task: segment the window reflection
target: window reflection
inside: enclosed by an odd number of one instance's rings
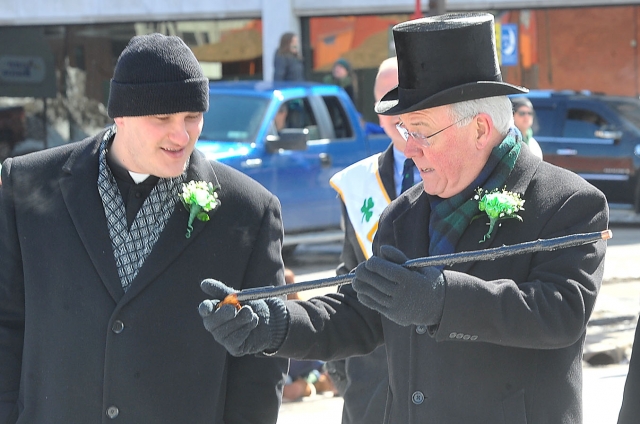
[[[50,75],[49,90],[39,86],[34,90],[1,91],[9,86],[0,84],[0,144],[7,140],[0,150],[0,159],[78,140],[96,133],[113,122],[106,114],[110,80],[117,58],[133,36],[157,32],[181,37],[191,47],[210,80],[229,80],[262,79],[262,19],[234,19],[230,20],[140,22],[107,24],[6,27],[1,30],[12,32],[2,39],[21,40],[14,48],[23,53],[35,49],[39,56],[45,49],[49,58],[45,66]],[[353,67],[359,88],[355,104],[367,121],[378,122],[372,107],[374,100],[371,92],[377,68],[382,60],[394,54],[391,33],[391,26],[408,19],[410,15],[369,15],[365,16],[314,17],[302,19],[301,44],[305,53],[306,78],[310,80],[321,81],[336,60],[343,58]],[[351,129],[345,127],[340,130],[343,137],[349,137]],[[331,115],[339,129],[340,114]],[[0,51],[0,55],[9,55],[6,44]],[[250,134],[254,129],[249,126],[243,130]],[[32,37],[39,37],[39,42],[32,42]]]
[[[112,123],[106,112],[110,81],[118,57],[133,36],[157,32],[181,37],[190,46],[201,63],[206,76],[213,80],[236,79],[262,79],[262,23],[260,19],[243,20],[116,23],[112,24],[11,27],[0,28],[2,39],[19,40],[14,44],[0,45],[0,68],[22,66],[22,63],[3,63],[19,56],[34,59],[29,61],[23,60],[25,66],[32,63],[32,70],[47,74],[43,77],[11,81],[0,81],[0,162],[9,156],[13,156],[82,139],[99,131]],[[251,132],[251,127],[243,130]]]

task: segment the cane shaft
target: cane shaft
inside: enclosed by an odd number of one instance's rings
[[[416,269],[429,266],[450,266],[458,263],[493,260],[509,256],[544,251],[550,251],[587,244],[601,240],[607,240],[612,237],[612,233],[609,229],[605,231],[571,235],[548,239],[543,239],[507,246],[503,246],[476,251],[468,251],[409,260],[402,265],[410,269]],[[352,272],[347,274],[321,279],[279,286],[271,286],[246,289],[233,294],[234,300],[226,303],[242,302],[252,300],[264,299],[270,297],[282,296],[302,291],[335,286],[351,282],[356,274]]]

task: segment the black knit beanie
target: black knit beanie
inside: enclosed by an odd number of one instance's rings
[[[201,66],[190,49],[179,37],[156,34],[136,36],[132,38],[118,59],[111,82],[108,103],[108,114],[111,118],[127,116],[139,116],[169,114],[183,112],[205,112],[209,107],[208,79],[204,76]]]

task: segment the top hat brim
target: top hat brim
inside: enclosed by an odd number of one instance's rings
[[[417,102],[413,100],[419,93],[417,90],[403,89],[397,86],[383,96],[381,100],[375,105],[376,113],[384,115],[397,115],[451,104],[466,101],[490,97],[507,95],[528,93],[528,89],[508,83],[496,81],[478,81],[476,82],[464,84],[449,88],[427,97],[422,100]]]

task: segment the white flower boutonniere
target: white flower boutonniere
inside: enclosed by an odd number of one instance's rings
[[[520,194],[508,191],[504,189],[500,191],[497,189],[488,192],[481,188],[477,188],[474,198],[478,203],[479,210],[486,213],[489,218],[489,229],[480,243],[485,241],[490,238],[495,227],[495,224],[502,220],[515,218],[522,222],[522,218],[516,213],[524,209],[523,205],[525,201],[521,199]]]
[[[181,199],[184,206],[189,212],[189,218],[187,226],[186,238],[190,238],[191,233],[193,230],[193,222],[195,218],[204,222],[209,221],[210,217],[207,213],[220,205],[218,198],[218,194],[214,191],[217,189],[211,182],[199,181],[191,181],[188,183],[184,183],[182,189]]]

